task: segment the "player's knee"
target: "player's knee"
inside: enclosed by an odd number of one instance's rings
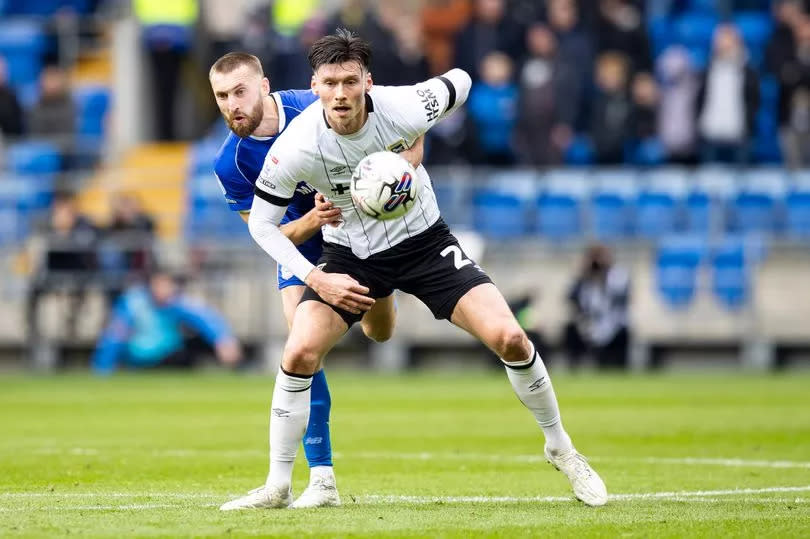
[[[517,362],[525,360],[529,350],[528,341],[524,331],[516,324],[508,324],[498,329],[494,348],[499,356],[505,361],[510,362]]]
[[[368,324],[364,323],[362,326],[363,331],[366,336],[377,343],[381,343],[390,340],[393,335],[393,325],[383,324]]]
[[[292,344],[288,342],[284,355],[282,366],[286,371],[301,374],[311,374],[316,371],[321,359],[316,350],[304,344]]]

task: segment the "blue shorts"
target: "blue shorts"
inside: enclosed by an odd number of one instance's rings
[[[278,289],[281,290],[287,287],[296,285],[303,286],[307,285],[291,272],[277,263],[277,273]],[[322,253],[320,252],[301,252],[311,263],[316,264]]]

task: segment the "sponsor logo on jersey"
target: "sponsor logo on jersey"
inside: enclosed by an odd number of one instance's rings
[[[304,182],[300,182],[297,186],[295,191],[303,195],[307,195],[316,192],[316,191],[313,187],[308,184]]]
[[[261,184],[269,188],[274,190],[276,189],[276,185],[268,180],[267,180],[263,178],[259,178],[257,181]]]
[[[330,171],[333,174],[338,175],[347,172],[348,168],[348,166],[344,165],[338,165],[338,166],[331,168]]]
[[[426,113],[426,118],[428,122],[438,119],[440,108],[439,102],[434,93],[430,88],[425,88],[416,90],[417,95],[421,97],[422,104]]]
[[[279,163],[279,161],[275,156],[271,155],[270,158],[273,164],[278,165]]]

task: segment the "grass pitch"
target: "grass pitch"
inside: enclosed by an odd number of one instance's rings
[[[556,376],[555,384],[567,430],[603,477],[613,498],[604,508],[588,508],[572,500],[567,480],[542,460],[542,436],[527,411],[517,402],[503,374],[439,373],[392,377],[335,371],[329,375],[333,400],[332,427],[338,483],[344,507],[305,511],[273,510],[220,513],[217,505],[262,483],[267,469],[267,421],[273,381],[267,377],[219,374],[116,376],[106,380],[77,375],[47,377],[13,376],[0,378],[0,536],[246,536],[461,537],[590,536],[673,537],[693,536],[806,537],[810,534],[810,374],[772,376],[728,373],[621,377]],[[308,472],[302,457],[296,468],[294,491],[302,491]]]

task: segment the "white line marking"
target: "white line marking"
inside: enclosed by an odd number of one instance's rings
[[[739,489],[659,492],[647,493],[627,493],[610,495],[609,499],[614,502],[637,500],[655,500],[703,503],[726,503],[732,501],[751,503],[810,503],[810,499],[802,498],[788,499],[784,498],[752,497],[753,494],[800,492],[810,492],[810,485],[805,486],[752,488]],[[564,503],[575,502],[571,496],[547,496],[525,497],[503,496],[429,496],[372,494],[358,496],[355,503],[363,505],[394,504],[475,503]],[[217,494],[179,493],[94,493],[18,492],[16,493],[0,493],[0,498],[12,499],[27,498],[142,498],[187,500],[216,499],[218,503],[192,504],[193,507],[216,507],[223,501],[233,497]],[[85,510],[110,510],[117,511],[159,509],[188,508],[189,504],[179,503],[143,503],[118,505],[100,504],[96,505],[24,507],[16,508],[0,507],[0,512],[7,512]]]
[[[593,462],[634,462],[648,464],[661,464],[736,467],[754,467],[784,469],[810,469],[810,461],[800,461],[730,458],[688,457],[623,457],[593,456],[588,459]],[[535,463],[545,461],[544,455],[507,455],[499,454],[414,452],[416,453],[374,452],[342,453],[337,452],[332,455],[336,459],[423,460],[449,460]],[[181,449],[125,450],[114,449],[108,452],[111,456],[124,453],[145,454],[153,457],[174,458],[190,458],[199,457],[218,458],[267,457],[267,451],[247,449],[243,450],[217,450]],[[98,456],[107,452],[94,448],[40,448],[30,451],[34,454],[53,455]],[[18,452],[8,448],[7,452]]]

